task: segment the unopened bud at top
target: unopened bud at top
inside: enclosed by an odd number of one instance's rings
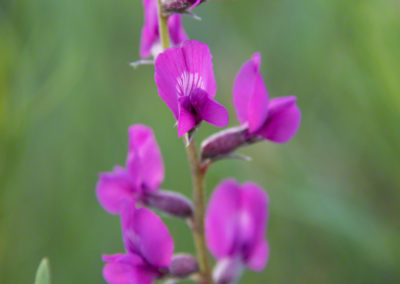
[[[189,10],[206,1],[207,0],[162,0],[162,10],[164,14],[183,13],[185,13]]]

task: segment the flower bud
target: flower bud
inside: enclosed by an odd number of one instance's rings
[[[232,284],[237,283],[242,273],[243,269],[243,265],[239,258],[227,258],[218,262],[213,272],[213,278],[216,284]]]
[[[162,12],[165,14],[182,13],[186,13],[192,6],[194,7],[206,1],[207,0],[162,0]]]
[[[192,203],[189,199],[182,195],[171,191],[160,190],[155,192],[145,192],[142,198],[142,202],[147,206],[151,207],[155,209],[173,216],[181,218],[191,218],[193,215],[193,207]]]
[[[170,267],[170,276],[172,277],[181,278],[185,278],[199,271],[198,263],[196,259],[192,256],[188,254],[177,254],[172,257],[172,261]]]
[[[253,143],[258,141],[258,136],[248,135],[248,127],[245,125],[237,127],[230,128],[217,133],[211,136],[202,143],[201,148],[201,155],[203,160],[215,160],[228,157],[233,152],[240,147]]]

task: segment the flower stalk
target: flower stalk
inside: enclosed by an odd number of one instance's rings
[[[185,146],[191,170],[193,186],[194,214],[192,227],[193,237],[194,239],[200,273],[200,284],[213,284],[211,273],[211,268],[206,243],[204,229],[205,203],[205,177],[206,169],[202,167],[196,147],[194,139],[189,139],[189,135],[185,133],[184,141],[190,141],[186,147]],[[163,15],[162,12],[161,0],[158,0],[159,31],[163,51],[164,50],[170,47],[170,41],[168,31],[168,15]]]
[[[162,45],[162,49],[164,50],[170,47],[170,41],[168,31],[168,20],[169,16],[167,15],[163,15],[162,10],[162,5],[161,1],[163,0],[157,0],[158,2],[158,8],[159,26],[160,40]]]
[[[185,148],[187,153],[192,175],[194,207],[194,217],[192,229],[197,253],[201,277],[200,283],[208,284],[212,284],[211,270],[206,243],[204,229],[205,205],[205,180],[206,168],[202,168],[194,140],[193,138],[190,143]],[[186,134],[184,138],[188,140],[188,134]]]

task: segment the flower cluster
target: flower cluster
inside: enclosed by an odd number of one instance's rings
[[[240,184],[234,179],[224,180],[214,189],[205,213],[204,180],[208,167],[215,161],[236,156],[234,152],[240,147],[266,140],[276,143],[286,143],[295,135],[300,125],[301,115],[294,96],[270,99],[260,70],[261,56],[258,52],[240,68],[233,85],[233,102],[240,125],[216,133],[202,142],[200,157],[197,152],[193,137],[197,128],[205,121],[217,127],[226,127],[230,118],[225,107],[215,100],[217,88],[210,49],[206,44],[188,39],[181,22],[181,13],[185,14],[205,0],[143,0],[145,19],[142,35],[140,54],[142,58],[154,56],[155,80],[159,95],[171,111],[176,121],[178,136],[185,137],[194,186],[194,203],[179,193],[160,189],[165,174],[162,157],[152,129],[143,125],[134,125],[129,128],[128,151],[125,166],[117,166],[110,172],[100,174],[96,190],[97,198],[104,209],[111,214],[120,215],[125,253],[103,256],[104,265],[103,277],[109,284],[141,284],[152,283],[158,279],[177,281],[187,278],[199,283],[236,284],[244,269],[262,271],[268,262],[269,247],[266,237],[268,214],[268,198],[264,189],[252,182]],[[197,258],[188,254],[174,254],[173,238],[160,217],[150,209],[186,220],[193,232],[197,251]],[[206,246],[217,261],[212,274],[210,268]],[[167,36],[172,47],[166,49],[163,36]],[[167,30],[167,35],[161,33],[162,29]]]

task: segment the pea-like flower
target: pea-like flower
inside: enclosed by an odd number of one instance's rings
[[[269,250],[265,235],[268,216],[268,198],[264,190],[254,183],[245,183],[242,185],[238,184],[235,180],[229,179],[217,186],[210,200],[209,206],[206,214],[205,225],[207,244],[209,249],[218,261],[217,265],[214,271],[214,279],[217,284],[223,284],[235,283],[240,276],[242,270],[246,267],[252,270],[259,271],[264,268],[268,260]]]
[[[301,113],[296,103],[296,96],[281,97],[270,99],[260,71],[261,57],[259,53],[255,53],[241,68],[236,77],[233,88],[233,100],[237,116],[241,126],[224,131],[216,134],[205,141],[202,146],[202,155],[204,159],[214,159],[228,156],[239,147],[254,143],[263,140],[268,140],[272,142],[281,144],[289,141],[296,133],[300,125],[301,117]]]
[[[235,80],[233,91],[233,98],[238,120],[243,124],[248,125],[248,134],[258,135],[275,143],[283,143],[287,142],[294,136],[298,129],[300,124],[301,116],[300,110],[296,104],[296,96],[281,97],[269,100],[268,93],[262,77],[259,70],[261,61],[261,55],[256,52],[251,59],[242,66]]]
[[[156,57],[160,53],[162,49],[160,37],[158,17],[158,5],[157,0],[143,0],[144,12],[144,26],[142,29],[140,49],[140,55],[142,58],[146,58],[150,56]],[[182,23],[181,15],[176,14],[170,16],[168,20],[168,29],[172,46],[178,45],[188,38],[184,29]]]
[[[120,214],[122,209],[126,203],[141,203],[157,209],[161,211],[178,217],[187,218],[192,216],[192,204],[187,198],[177,193],[166,191],[160,191],[159,188],[164,178],[164,168],[161,154],[152,129],[143,125],[134,125],[129,128],[129,140],[128,153],[126,163],[126,169],[120,166],[116,166],[113,172],[101,173],[97,186],[96,193],[99,201],[106,211],[112,214]]]
[[[126,253],[122,254],[107,255],[103,255],[103,260],[107,263],[103,270],[103,275],[106,281],[111,284],[132,284],[137,283],[146,284],[150,284],[167,274],[171,263],[174,246],[173,240],[166,226],[158,216],[146,208],[142,208],[136,209],[133,204],[128,205],[124,208],[121,216],[123,237]]]
[[[217,88],[213,70],[212,60],[212,56],[207,45],[196,41],[186,41],[179,47],[175,47],[167,49],[156,58],[155,65],[155,80],[158,88],[158,92],[160,96],[172,111],[177,122],[179,137],[188,132],[194,129],[204,120],[217,127],[223,127],[227,125],[229,120],[229,116],[224,106],[214,100]]]
[[[161,154],[152,130],[144,125],[134,125],[129,128],[129,138],[128,153],[126,161],[126,169],[120,166],[116,166],[113,172],[104,173],[100,174],[100,178],[98,183],[96,192],[100,203],[107,212],[114,214],[120,214],[125,202],[136,202],[142,199],[143,194],[147,192],[153,192],[157,191],[164,177],[164,168]]]

